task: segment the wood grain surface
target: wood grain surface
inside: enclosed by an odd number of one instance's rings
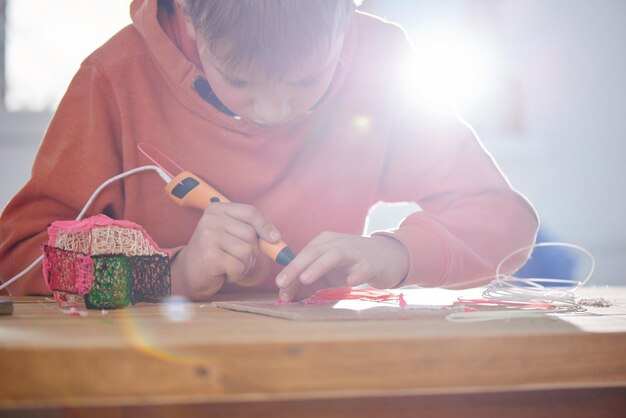
[[[611,308],[597,308],[582,314],[473,323],[447,322],[444,315],[430,315],[402,320],[307,321],[300,322],[220,309],[208,303],[184,304],[170,312],[165,305],[143,304],[113,312],[89,311],[85,317],[62,314],[57,306],[41,298],[14,301],[14,315],[0,317],[0,416],[39,416],[96,416],[121,414],[125,416],[201,416],[200,411],[230,411],[227,416],[259,416],[254,411],[273,410],[275,416],[307,416],[316,406],[344,411],[346,415],[369,416],[356,412],[373,399],[392,400],[403,407],[390,416],[413,416],[412,406],[440,404],[451,414],[456,405],[492,401],[494,408],[506,406],[501,399],[542,397],[559,399],[576,398],[575,393],[585,393],[592,399],[602,399],[608,416],[626,408],[626,288],[586,289],[588,295],[603,295],[615,302]],[[379,414],[387,402],[378,402]],[[286,405],[294,408],[281,414]]]

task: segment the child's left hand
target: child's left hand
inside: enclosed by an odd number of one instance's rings
[[[402,281],[408,272],[409,264],[408,253],[402,244],[392,238],[384,236],[365,237],[331,232],[324,232],[311,241],[277,277],[276,282],[279,288],[279,298],[283,301],[288,301],[304,299],[322,288],[329,287],[355,286],[366,283],[377,288],[392,288]]]

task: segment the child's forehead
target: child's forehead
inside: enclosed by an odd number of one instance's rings
[[[214,42],[210,47],[200,48],[201,55],[210,62],[216,70],[226,78],[237,79],[260,83],[267,82],[296,82],[322,73],[335,61],[341,52],[343,44],[343,36],[339,35],[332,40],[327,48],[312,51],[302,59],[282,63],[268,62],[262,51],[252,55],[249,59],[235,62],[230,59],[233,52],[226,42]]]

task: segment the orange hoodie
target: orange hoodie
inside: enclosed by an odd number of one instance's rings
[[[39,245],[46,240],[46,227],[54,220],[74,218],[96,187],[111,176],[149,163],[137,150],[137,143],[150,142],[187,169],[201,176],[233,201],[254,205],[277,226],[286,242],[297,252],[322,231],[361,234],[368,209],[378,201],[415,201],[424,210],[408,217],[392,235],[407,248],[411,260],[406,284],[452,287],[481,285],[492,279],[497,263],[511,251],[533,243],[537,226],[536,213],[526,200],[513,190],[476,138],[458,121],[434,123],[427,115],[404,100],[406,85],[398,82],[399,69],[411,51],[402,29],[371,16],[357,13],[348,31],[334,83],[323,99],[309,114],[280,128],[264,129],[230,116],[203,99],[196,89],[202,76],[195,50],[183,37],[178,19],[157,11],[157,0],[135,0],[130,8],[134,23],[119,32],[84,61],[62,100],[42,142],[33,167],[32,178],[5,209],[0,220],[0,278],[5,282],[39,256]],[[111,185],[96,199],[87,215],[101,213],[140,224],[162,248],[175,248],[186,245],[202,212],[178,207],[164,195],[163,182],[154,172],[142,172]],[[39,269],[9,287],[11,294],[48,294]],[[281,268],[260,255],[251,274],[264,279],[254,290],[275,289],[274,278]],[[223,291],[243,289],[231,283]]]

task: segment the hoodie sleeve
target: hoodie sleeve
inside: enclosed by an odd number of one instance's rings
[[[387,159],[385,172],[381,185],[381,195],[383,201],[404,201],[410,195],[422,210],[406,218],[395,232],[385,233],[405,245],[410,257],[410,269],[402,285],[412,284],[453,288],[472,287],[487,284],[494,276],[498,263],[510,253],[534,242],[538,224],[538,218],[531,204],[512,187],[469,127],[456,120],[436,123],[412,117],[405,121],[399,121]],[[529,254],[521,254],[503,268],[503,273],[511,273],[523,264]]]
[[[110,87],[102,72],[94,65],[86,61],[75,75],[46,132],[33,166],[30,180],[5,208],[0,218],[0,281],[4,282],[20,272],[41,254],[40,245],[47,241],[46,227],[54,220],[74,219],[93,192],[102,182],[119,173],[122,165],[117,139],[120,135],[119,113]],[[116,182],[105,189],[93,203],[87,215],[103,213],[115,218],[123,211],[122,182]],[[27,275],[8,287],[9,293],[14,295],[31,294],[49,294],[48,290],[42,278],[41,266],[37,266]]]
[[[538,225],[538,218],[532,205],[511,186],[489,153],[485,150],[472,128],[455,115],[451,109],[447,110],[423,99],[421,87],[429,85],[426,75],[420,73],[419,59],[406,39],[397,40],[399,58],[396,62],[404,63],[393,67],[401,72],[389,86],[388,107],[393,109],[394,121],[379,190],[380,200],[389,202],[415,201],[422,210],[406,218],[396,231],[380,233],[394,238],[405,246],[410,256],[410,268],[407,276],[401,284],[451,288],[472,287],[486,284],[494,277],[497,266],[502,259],[514,251],[534,243]],[[529,255],[521,253],[503,267],[503,273],[512,273],[524,263]]]

